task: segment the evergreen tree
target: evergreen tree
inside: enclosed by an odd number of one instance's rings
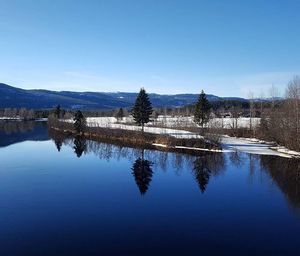
[[[150,117],[152,113],[153,110],[152,109],[151,103],[149,99],[149,97],[144,88],[141,88],[141,89],[136,99],[134,106],[132,110],[132,115],[134,119],[134,120],[138,125],[142,126],[142,131],[144,131],[144,124],[148,123],[150,121]]]
[[[195,107],[194,118],[194,122],[199,125],[203,128],[204,124],[205,124],[209,121],[210,113],[210,104],[206,97],[206,95],[203,90],[202,90],[201,94],[200,94],[197,102]]]
[[[84,132],[86,124],[86,122],[85,118],[80,110],[78,110],[75,114],[73,121],[74,119],[74,128],[77,133],[81,133]]]
[[[124,116],[124,113],[123,108],[120,108],[116,115],[117,120],[122,120]]]
[[[54,114],[55,118],[59,119],[61,115],[61,106],[59,105],[57,105],[54,111]]]

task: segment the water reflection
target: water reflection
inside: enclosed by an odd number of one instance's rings
[[[147,192],[147,191],[150,185],[150,183],[152,179],[153,174],[152,167],[153,163],[151,161],[144,159],[144,150],[142,150],[142,156],[137,158],[134,163],[132,167],[132,173],[135,179],[137,185],[142,196],[143,195]]]
[[[204,193],[207,187],[209,180],[211,176],[216,176],[221,173],[224,168],[225,161],[224,159],[224,155],[222,154],[208,153],[205,154],[196,158],[193,163],[193,173],[196,180],[199,186],[201,193]]]
[[[270,176],[285,195],[292,206],[300,209],[300,160],[283,158],[275,156],[263,156],[244,154],[246,153],[234,152],[229,154],[211,153],[204,153],[196,155],[192,155],[147,149],[131,148],[116,144],[111,144],[87,140],[82,137],[73,138],[65,137],[55,133],[50,135],[58,151],[60,151],[63,145],[73,148],[74,152],[77,157],[82,157],[83,153],[88,154],[94,154],[99,158],[108,161],[122,158],[126,158],[133,163],[132,169],[132,174],[142,195],[146,193],[153,177],[153,169],[159,168],[165,172],[170,166],[178,176],[185,169],[191,170],[201,192],[205,192],[212,178],[217,176],[226,170],[226,166],[233,166],[238,167],[242,170],[247,164],[250,181],[254,184],[255,170],[261,169]],[[225,165],[227,158],[228,164]]]
[[[54,139],[54,142],[58,151],[59,152],[60,152],[62,147],[63,142],[64,141],[60,139],[56,139],[55,141]]]
[[[211,175],[211,171],[209,169],[202,160],[204,159],[202,158],[197,158],[194,162],[194,170],[193,168],[195,178],[197,181],[200,189],[203,194],[205,191]]]
[[[230,158],[229,156],[231,162],[237,167],[238,167],[242,166],[245,159],[243,156],[243,153],[242,153],[238,151],[235,151],[228,154],[230,154]]]
[[[272,156],[261,156],[261,160],[260,162],[263,170],[267,171],[267,172],[284,194],[292,207],[300,209],[300,159],[289,159]]]
[[[24,121],[8,121],[0,120],[0,147],[3,147],[28,140],[35,141],[44,141],[49,139],[48,133],[47,130],[47,124],[46,122]]]
[[[181,254],[196,255],[200,248],[203,255],[231,255],[233,247],[236,255],[300,255],[299,241],[300,221],[291,214],[286,204],[296,213],[300,208],[300,161],[276,157],[258,156],[235,152],[231,154],[203,153],[192,155],[145,149],[131,148],[116,144],[96,142],[79,137],[66,137],[55,134],[51,142],[41,143],[26,143],[0,150],[1,160],[0,198],[1,204],[0,255],[38,255],[44,252],[49,255],[97,255],[101,254],[120,255],[138,255],[146,251],[148,255],[163,254]],[[30,234],[21,238],[19,234]],[[251,176],[252,184],[247,182]]]
[[[86,149],[86,139],[84,137],[80,136],[76,136],[74,139],[74,145],[73,147],[74,151],[78,158],[80,158],[85,151]]]

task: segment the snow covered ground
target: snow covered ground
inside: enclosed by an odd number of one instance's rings
[[[207,127],[219,128],[230,129],[234,127],[241,128],[249,128],[250,126],[250,118],[244,118],[240,117],[242,118],[212,118],[206,126]],[[184,116],[178,116],[174,117],[168,116],[160,116],[151,124],[170,127],[196,127],[196,125],[193,120],[193,116],[186,117]],[[252,127],[257,127],[260,123],[260,118],[251,118],[251,123]]]
[[[22,121],[23,119],[19,117],[0,117],[0,120],[13,120],[11,121],[15,120],[19,120]]]
[[[250,122],[253,128],[257,127],[260,123],[260,118],[251,118],[251,123],[249,118],[213,118],[207,125],[207,127],[230,129],[234,127],[243,128],[250,128]],[[162,126],[170,128],[181,127],[197,127],[193,120],[192,116],[187,117],[183,116],[178,116],[174,117],[168,116],[158,116],[158,118],[147,124],[150,126]],[[118,122],[115,117],[89,117],[87,119],[89,123],[93,123],[103,125],[107,125]],[[118,123],[134,123],[133,118],[131,117],[125,117]]]
[[[141,131],[141,127],[140,126],[132,125],[128,125],[121,123],[115,123],[117,122],[116,118],[112,117],[102,117],[98,118],[87,118],[87,125],[91,127],[99,127],[116,129],[120,129],[137,131]],[[147,132],[157,134],[165,134],[178,138],[203,138],[203,137],[197,134],[192,132],[174,129],[167,128],[151,127],[146,127],[148,126],[144,127],[144,131]]]
[[[209,127],[218,128],[228,129],[237,128],[250,128],[251,125],[253,129],[259,126],[260,122],[260,118],[246,118],[240,117],[242,118],[215,118],[211,119],[208,125]]]
[[[300,153],[298,152],[292,151],[287,149],[283,147],[272,147],[272,144],[259,140],[250,138],[239,138],[226,136],[222,136],[222,145],[224,150],[228,152],[229,151],[233,152],[235,151],[246,152],[244,153],[263,155],[273,155],[277,156],[290,158],[293,157],[300,157]]]
[[[233,152],[238,151],[252,154],[267,155],[274,155],[284,157],[288,157],[299,156],[300,158],[300,153],[289,150],[283,147],[279,147],[275,148],[271,145],[259,140],[250,138],[238,138],[226,136],[222,136],[221,142],[224,150],[211,150],[217,152]],[[133,120],[130,118],[124,118],[123,121],[118,123],[116,117],[88,117],[87,120],[87,125],[91,127],[99,127],[115,129],[136,130],[141,130],[141,126],[131,125],[127,123],[132,123]],[[144,131],[147,132],[157,134],[167,134],[174,137],[179,138],[204,138],[197,134],[192,132],[169,128],[162,128],[158,127],[146,126]],[[167,121],[168,127],[174,127],[176,122],[178,122],[178,118],[167,117]],[[227,122],[228,126],[232,122],[232,118],[224,118],[223,120],[216,118],[211,121],[218,122],[222,121],[223,125]],[[241,127],[248,127],[249,123],[249,118],[241,118],[240,123]],[[252,118],[252,125],[256,124],[257,125],[259,124],[259,120],[257,117],[254,122]],[[164,147],[165,145],[156,144],[156,146]],[[200,150],[211,151],[206,149],[196,149]],[[190,123],[192,120],[190,116]],[[73,122],[72,119],[68,121]],[[196,150],[193,148],[186,148],[191,149]]]

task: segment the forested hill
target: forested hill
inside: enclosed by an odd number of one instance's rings
[[[114,92],[107,93],[103,92],[83,92],[59,91],[42,90],[38,89],[32,90],[26,90],[0,83],[0,108],[21,108],[21,107],[37,109],[48,109],[60,104],[63,108],[72,109],[111,109],[121,107],[131,107],[138,93]],[[149,94],[153,107],[179,107],[194,103],[199,95],[195,94],[181,94],[171,95]],[[213,95],[206,95],[210,101],[223,100],[230,100],[247,101],[246,99],[233,97],[224,98]]]

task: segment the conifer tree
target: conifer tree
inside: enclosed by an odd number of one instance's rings
[[[61,109],[60,105],[57,105],[54,111],[54,114],[55,118],[59,119],[61,115]]]
[[[79,110],[75,113],[74,120],[74,128],[77,133],[81,133],[84,132],[86,124],[86,122],[85,118],[80,110]]]
[[[142,131],[144,131],[144,125],[150,121],[150,117],[152,113],[153,112],[151,103],[149,99],[149,97],[144,88],[141,88],[141,89],[136,99],[134,106],[132,110],[132,115],[134,119],[134,120],[138,125],[142,126]]]
[[[201,94],[200,94],[197,102],[195,107],[194,118],[194,122],[202,127],[209,121],[210,115],[210,104],[206,97],[206,95],[203,90],[202,90]]]
[[[123,108],[120,108],[117,113],[116,116],[116,117],[118,121],[123,119],[124,115],[124,111]]]

